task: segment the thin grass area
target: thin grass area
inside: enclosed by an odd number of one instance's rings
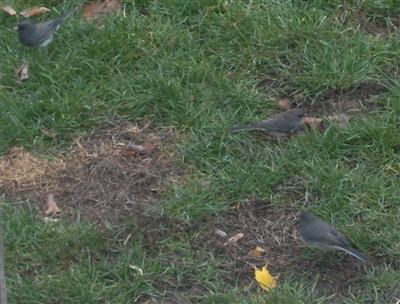
[[[149,1],[123,1],[123,15],[106,17],[101,28],[87,22],[78,14],[68,20],[59,30],[49,49],[48,59],[39,49],[29,50],[20,44],[15,31],[16,18],[0,14],[0,109],[0,150],[5,156],[20,146],[46,159],[55,153],[69,151],[74,139],[112,121],[147,122],[156,134],[172,128],[176,133],[173,163],[186,173],[182,178],[164,181],[162,193],[152,199],[149,209],[105,229],[88,223],[88,217],[64,218],[59,222],[45,223],[36,207],[20,208],[9,203],[10,193],[1,185],[5,194],[3,218],[6,230],[6,256],[10,303],[295,303],[395,303],[399,300],[400,238],[398,228],[400,220],[400,193],[398,185],[400,170],[399,112],[400,82],[398,76],[400,55],[398,5],[396,0],[308,1],[187,1],[183,0]],[[241,223],[247,231],[258,231],[232,218],[231,209],[249,202],[264,202],[269,209],[264,217],[273,222],[271,215],[287,212],[288,218],[294,219],[298,210],[305,207],[333,224],[347,235],[355,246],[373,258],[375,264],[364,268],[340,255],[322,256],[295,241],[287,251],[296,263],[286,267],[271,263],[271,269],[281,273],[277,288],[268,293],[262,292],[253,280],[252,268],[215,241],[210,229],[222,224],[230,235],[239,231]],[[279,111],[276,101],[287,97],[292,106],[302,105],[313,115],[324,119],[324,131],[307,130],[288,140],[271,140],[256,133],[231,134],[227,131],[234,124],[259,120]],[[48,14],[31,19],[38,21],[58,16],[80,1],[29,1],[29,6],[42,5],[53,8]],[[25,60],[29,62],[29,80],[17,85],[14,70]],[[339,113],[349,114],[350,120],[344,127],[326,118]],[[27,6],[26,1],[8,1],[19,11]],[[250,213],[255,226],[265,224],[264,218]],[[258,237],[251,235],[252,242],[241,245],[248,251]],[[348,265],[353,274],[349,277],[340,271]],[[311,265],[308,271],[294,265]],[[337,285],[341,274],[346,284]],[[327,271],[337,272],[330,280]],[[226,265],[235,265],[237,273]]]

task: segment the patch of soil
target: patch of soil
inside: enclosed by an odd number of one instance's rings
[[[329,89],[318,98],[320,102],[312,104],[308,107],[307,112],[316,115],[323,115],[327,113],[344,113],[351,116],[362,111],[375,109],[376,105],[370,101],[371,97],[387,92],[387,88],[380,84],[372,82],[365,82],[347,90]]]
[[[328,89],[318,97],[318,102],[311,102],[301,93],[293,91],[289,82],[280,78],[273,73],[272,76],[264,75],[260,76],[260,80],[257,86],[259,90],[264,91],[270,96],[272,95],[276,100],[276,105],[277,109],[281,108],[281,101],[284,100],[290,108],[301,106],[305,108],[306,112],[309,117],[320,118],[324,119],[329,117],[344,116],[350,118],[356,114],[371,110],[378,107],[370,98],[387,92],[387,88],[379,83],[371,82],[365,82],[346,90],[340,89]]]
[[[376,22],[373,22],[370,17],[368,17],[366,13],[362,11],[353,12],[355,11],[351,12],[351,14],[352,19],[354,19],[353,23],[357,25],[358,25],[357,29],[366,34],[380,36],[384,37],[388,36],[389,32],[389,29],[385,26]]]
[[[33,201],[43,205],[49,193],[54,194],[55,199],[63,214],[69,215],[80,216],[98,223],[113,224],[118,222],[121,217],[136,213],[158,198],[164,186],[166,180],[170,178],[178,178],[182,173],[172,165],[174,136],[172,130],[165,129],[160,132],[156,132],[148,125],[126,124],[102,126],[96,129],[92,134],[78,138],[67,152],[55,155],[51,159],[35,156],[21,148],[14,148],[0,159],[0,182],[6,194],[14,200],[21,199]]]
[[[353,282],[362,278],[365,274],[362,263],[347,255],[339,259],[334,259],[328,263],[321,260],[322,255],[313,260],[307,259],[306,255],[307,250],[297,232],[297,211],[288,207],[278,208],[261,199],[242,203],[228,212],[217,215],[207,234],[199,244],[207,246],[219,256],[225,258],[224,268],[231,269],[231,273],[227,273],[226,281],[232,279],[232,273],[246,281],[253,281],[253,271],[251,266],[261,267],[267,262],[273,275],[289,273],[293,273],[313,279],[319,278],[319,283],[327,290],[333,293],[341,293]],[[226,244],[227,239],[239,232],[245,236],[236,243]],[[266,251],[261,257],[255,257],[250,253],[257,245]],[[227,232],[228,237],[223,239],[215,233],[215,228]]]
[[[189,224],[174,222],[170,219],[162,218],[149,218],[142,216],[138,219],[144,245],[151,251],[166,252],[167,248],[162,248],[162,240],[178,235],[186,234],[192,237],[191,244],[192,251],[200,262],[204,262],[210,252],[220,259],[218,275],[220,279],[234,286],[238,282],[247,288],[253,284],[252,289],[259,289],[254,280],[254,267],[261,268],[266,262],[273,276],[289,274],[294,275],[317,282],[319,288],[328,294],[345,295],[351,285],[360,280],[367,274],[364,265],[348,255],[331,253],[325,254],[312,251],[306,247],[300,238],[297,231],[297,210],[287,207],[278,208],[262,200],[252,200],[243,202],[225,212],[221,212],[196,223]],[[203,288],[196,283],[182,278],[181,282],[175,282],[175,291],[198,289],[200,295]],[[166,266],[173,264],[179,269],[181,261],[180,257],[181,253],[177,252],[170,259],[166,260]],[[257,245],[266,251],[259,256],[255,256],[250,253]],[[243,233],[243,237],[236,242],[230,243],[229,238],[239,233]],[[216,229],[226,232],[226,237],[216,233]],[[160,287],[165,286],[165,282],[159,282]]]
[[[385,38],[389,36],[391,32],[396,31],[399,25],[399,21],[400,19],[397,15],[395,11],[388,10],[384,12],[371,11],[367,11],[361,8],[354,7],[345,3],[344,2],[336,17],[340,23],[352,28],[365,34],[370,35],[379,36]]]

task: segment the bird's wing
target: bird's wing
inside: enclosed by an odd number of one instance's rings
[[[326,243],[332,246],[337,246],[345,248],[345,247],[349,247],[348,241],[347,240],[345,236],[329,225],[327,223],[324,231],[326,231],[326,233],[324,233],[322,237]]]
[[[263,122],[264,129],[272,131],[276,131],[290,133],[292,130],[293,122],[288,120],[284,120],[276,119],[272,118],[267,120]]]
[[[327,223],[318,219],[312,222],[303,227],[303,233],[306,237],[308,241],[316,243],[322,243],[329,246],[333,246],[348,247],[348,242],[344,235],[343,235],[334,228]]]
[[[270,130],[290,133],[296,131],[300,129],[302,124],[301,117],[292,112],[284,112],[275,115],[269,119],[268,119],[266,124],[266,128]]]
[[[53,21],[50,21],[48,22],[40,24],[37,24],[36,27],[35,31],[32,33],[32,37],[34,37],[34,40],[38,42],[38,46],[39,45],[43,44],[46,40],[51,39],[53,35],[56,30],[56,28],[52,22]]]

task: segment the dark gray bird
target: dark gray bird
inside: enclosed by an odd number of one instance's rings
[[[303,118],[305,115],[305,109],[300,107],[292,109],[286,111],[275,115],[268,119],[262,121],[241,126],[235,126],[230,129],[231,132],[236,132],[248,130],[258,130],[266,133],[273,136],[280,137],[288,136],[299,131],[303,127],[304,123]]]
[[[43,23],[39,23],[35,24],[28,21],[24,21],[17,25],[17,29],[19,36],[20,41],[26,46],[31,47],[37,47],[44,48],[47,53],[47,45],[53,40],[54,34],[62,23],[80,7],[77,7],[64,15],[52,20]]]
[[[337,230],[321,219],[312,214],[305,211],[301,211],[300,216],[299,227],[299,231],[304,241],[310,245],[314,246],[324,251],[335,250],[339,250],[344,251],[364,262],[368,261],[368,257],[363,254],[350,246],[348,241],[344,235],[337,231]]]

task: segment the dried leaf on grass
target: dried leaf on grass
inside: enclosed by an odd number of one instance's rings
[[[24,10],[20,12],[20,16],[21,15],[26,18],[29,17],[40,15],[49,12],[47,11],[51,11],[47,8],[45,7],[33,7]]]
[[[309,126],[312,129],[320,129],[322,126],[322,119],[313,117],[304,117],[303,120],[305,125]]]
[[[10,16],[12,16],[16,15],[16,11],[10,6],[8,5],[1,5],[0,8],[2,11]]]
[[[120,151],[120,155],[124,157],[131,157],[137,155],[137,154],[142,155],[148,155],[152,153],[155,150],[159,143],[157,142],[150,142],[142,145],[132,144],[133,143],[123,144],[124,148]]]
[[[129,265],[129,268],[135,270],[142,276],[144,275],[144,274],[143,270],[139,267],[135,265]]]
[[[46,204],[46,209],[44,213],[48,216],[53,216],[59,214],[61,211],[57,205],[56,200],[55,202],[54,196],[51,192],[48,196]]]
[[[236,243],[245,236],[244,235],[243,233],[239,233],[235,235],[228,239],[228,240],[224,245]]]
[[[220,237],[222,238],[226,238],[227,237],[227,233],[226,232],[219,229],[215,229],[215,234]]]
[[[280,98],[282,99],[278,99],[278,107],[283,110],[289,110],[290,108],[290,100],[287,98]]]
[[[256,246],[256,248],[249,251],[249,255],[253,257],[259,257],[263,255],[266,251],[266,250],[259,246]]]
[[[263,269],[254,268],[255,274],[255,279],[262,289],[269,291],[276,286],[277,283],[276,278],[271,275],[267,268],[267,263],[266,265],[261,268]]]
[[[90,22],[94,19],[101,16],[105,16],[110,14],[114,12],[119,12],[121,8],[121,4],[120,0],[104,0],[101,2],[89,2],[84,4],[83,7],[83,15],[86,21]]]
[[[17,81],[15,81],[19,84],[23,82],[22,81],[29,79],[28,69],[29,65],[29,63],[28,62],[24,62],[16,71],[15,74],[17,78]]]

